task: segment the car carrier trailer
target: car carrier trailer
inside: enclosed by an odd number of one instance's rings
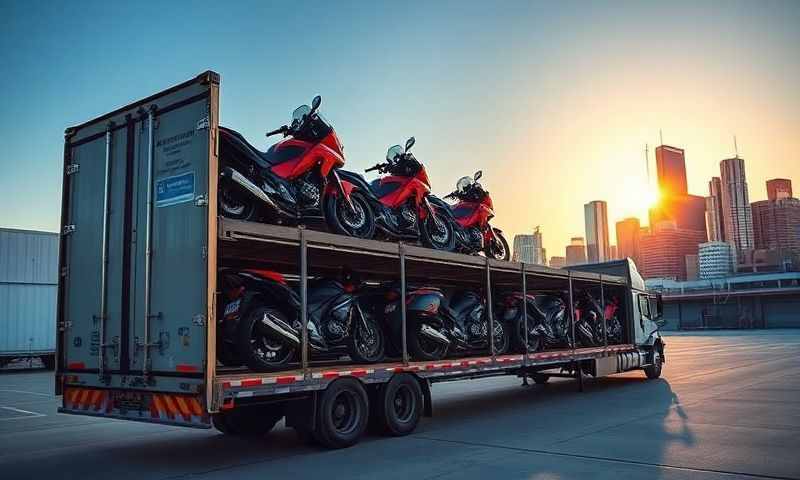
[[[541,383],[553,376],[574,377],[582,390],[584,374],[596,377],[643,368],[649,377],[658,377],[664,357],[663,344],[658,332],[660,301],[646,291],[632,261],[565,270],[438,251],[411,245],[351,238],[310,229],[232,220],[217,215],[219,90],[220,76],[210,70],[191,80],[66,131],[65,140],[58,304],[56,393],[64,396],[59,412],[204,428],[214,427],[228,434],[257,434],[269,431],[282,417],[303,436],[333,448],[355,444],[369,422],[396,436],[412,432],[421,416],[432,414],[430,387],[438,382],[512,374]],[[309,354],[307,321],[303,321],[299,360],[284,371],[265,373],[222,367],[216,360],[216,323],[222,306],[218,272],[221,267],[271,268],[291,276],[301,293],[301,319],[305,319],[308,277],[336,274],[344,264],[372,281],[399,280],[402,299],[408,283],[479,286],[486,293],[489,322],[493,322],[494,291],[566,292],[571,299],[576,290],[590,288],[600,292],[600,299],[611,292],[623,298],[624,343],[620,344],[503,355],[489,355],[424,362],[410,360],[404,336],[399,356],[378,364],[355,364],[346,358],[313,359]],[[402,323],[406,323],[405,302],[400,302]]]

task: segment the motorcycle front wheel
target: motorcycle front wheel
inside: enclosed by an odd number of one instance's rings
[[[257,371],[270,371],[284,366],[294,358],[296,353],[296,347],[288,341],[283,339],[263,325],[262,320],[265,316],[270,315],[275,317],[286,323],[290,323],[283,312],[275,308],[259,305],[254,308],[241,319],[237,337],[237,352],[239,356],[250,369]]]
[[[354,321],[353,330],[350,336],[349,352],[352,360],[359,363],[377,363],[383,360],[385,352],[385,338],[382,330],[378,324],[370,317],[365,314],[364,322],[358,321]]]
[[[493,328],[494,328],[494,353],[497,355],[503,355],[509,351],[510,343],[510,338],[508,326],[506,323],[495,320]]]
[[[509,261],[511,255],[509,246],[507,241],[499,230],[494,229],[494,235],[499,241],[492,242],[491,244],[487,245],[484,252],[487,257],[499,260]]]
[[[531,333],[533,324],[529,324],[528,327],[527,343],[526,345],[525,332],[525,322],[520,318],[517,323],[518,327],[514,330],[514,337],[515,349],[520,353],[525,353],[527,345],[527,353],[535,353],[541,351],[543,348],[544,344],[542,336]],[[529,318],[529,322],[534,321]]]
[[[336,233],[357,238],[370,239],[374,237],[375,231],[375,216],[367,200],[361,193],[355,191],[350,193],[350,205],[342,195],[328,195],[325,199],[325,215],[329,228]]]
[[[426,247],[437,250],[448,251],[453,251],[455,247],[455,239],[453,225],[445,218],[440,215],[437,222],[430,214],[423,219],[420,219],[420,231],[422,244]]]

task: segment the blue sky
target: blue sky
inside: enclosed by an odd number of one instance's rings
[[[765,179],[780,176],[800,179],[800,2],[555,2],[229,2],[29,2],[0,0],[0,56],[7,95],[0,107],[0,203],[0,226],[54,230],[58,228],[63,129],[212,69],[222,74],[222,123],[240,131],[254,143],[265,148],[264,132],[285,123],[293,108],[321,93],[324,114],[331,120],[344,143],[348,170],[362,170],[380,160],[387,147],[415,135],[417,156],[426,164],[436,192],[448,193],[458,177],[482,168],[497,209],[496,224],[513,235],[542,224],[549,255],[562,254],[570,236],[583,234],[582,204],[592,199],[608,199],[610,221],[647,212],[637,197],[647,186],[644,170],[644,143],[657,144],[659,129],[663,129],[665,142],[686,148],[691,193],[704,194],[709,176],[718,174],[718,161],[733,154],[731,135],[736,134],[747,165],[752,199],[764,198]]]

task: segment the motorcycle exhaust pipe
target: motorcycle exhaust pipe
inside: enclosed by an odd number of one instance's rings
[[[230,180],[236,183],[257,198],[265,203],[269,207],[278,212],[281,211],[280,207],[260,188],[247,178],[236,170],[230,167],[226,167],[221,171],[221,176]]]
[[[420,333],[426,337],[432,340],[446,345],[450,345],[450,340],[443,334],[434,328],[426,324],[422,324],[420,328]]]
[[[299,335],[292,327],[280,319],[268,313],[264,313],[261,323],[283,338],[291,343],[295,346],[300,346],[301,342]]]

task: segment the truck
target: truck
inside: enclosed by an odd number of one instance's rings
[[[431,387],[440,382],[508,375],[542,383],[553,377],[573,377],[581,390],[585,375],[595,377],[642,369],[652,378],[659,376],[664,359],[664,343],[658,331],[661,303],[658,296],[648,293],[631,260],[591,267],[559,269],[433,250],[414,245],[353,238],[307,228],[266,224],[220,217],[217,212],[220,163],[218,142],[220,75],[210,72],[65,131],[58,301],[56,393],[63,396],[59,412],[192,427],[215,428],[228,435],[263,434],[282,419],[303,438],[335,449],[355,444],[369,423],[394,436],[412,433],[421,416],[432,416]],[[398,356],[377,364],[357,364],[345,357],[318,360],[309,352],[306,295],[309,278],[336,273],[345,264],[371,281],[398,280],[403,299],[409,282],[443,285],[464,284],[481,287],[486,294],[489,322],[493,321],[493,291],[566,292],[571,295],[587,287],[623,298],[624,342],[509,354],[487,354],[434,361],[415,361],[409,357],[405,336]],[[302,341],[298,360],[282,371],[262,372],[223,366],[217,357],[217,322],[222,312],[220,268],[268,268],[285,274],[301,293]],[[406,325],[405,302],[401,302],[402,327]]]
[[[0,333],[0,368],[12,363],[20,365],[38,358],[44,367],[53,370],[55,363],[55,338],[58,249],[58,234],[53,232],[0,228]]]

